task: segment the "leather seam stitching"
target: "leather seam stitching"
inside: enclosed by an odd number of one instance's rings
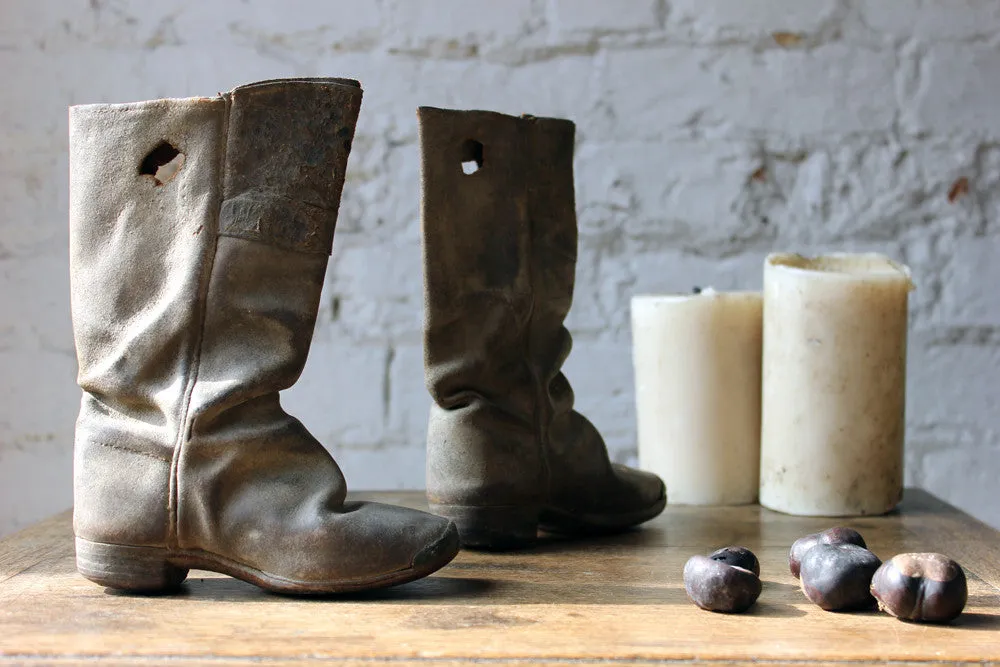
[[[218,203],[215,213],[215,233],[211,253],[207,260],[207,267],[201,269],[207,273],[198,296],[197,308],[198,330],[191,361],[191,376],[185,388],[185,396],[171,463],[170,476],[170,485],[167,508],[169,517],[168,544],[170,548],[179,549],[179,468],[181,455],[185,442],[190,438],[190,427],[189,423],[191,404],[200,369],[206,327],[209,295],[220,236],[218,232],[220,224],[221,206],[224,196],[230,117],[232,106],[231,96],[224,96],[226,109],[222,122],[219,145],[220,160]]]
[[[90,391],[84,390],[85,394],[92,400],[110,413],[119,418],[148,425],[149,423],[131,416],[113,406],[96,394]]]
[[[528,361],[528,370],[535,383],[535,426],[539,457],[542,468],[542,476],[545,486],[543,499],[548,500],[552,495],[552,474],[548,454],[548,443],[551,417],[548,402],[547,389],[542,380],[532,359],[534,328],[536,316],[537,282],[538,277],[535,263],[537,251],[535,234],[537,225],[534,213],[537,188],[534,182],[525,182],[524,186],[528,202],[527,227],[527,256],[530,291],[530,309],[528,315],[525,350]],[[535,138],[526,124],[517,124],[521,140],[522,157],[528,154],[535,146]]]
[[[227,231],[219,231],[216,236],[223,237],[234,238],[251,242],[261,243],[270,247],[274,247],[292,252],[296,252],[309,255],[331,256],[332,250],[328,252],[324,250],[310,250],[290,244],[277,243],[272,240],[266,239],[259,235]]]
[[[137,450],[131,448],[99,441],[92,441],[92,443],[103,447],[115,450],[150,458],[163,463],[172,463],[172,459],[165,456],[158,456],[154,454]]]

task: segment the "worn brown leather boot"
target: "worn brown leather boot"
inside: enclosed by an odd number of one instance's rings
[[[573,173],[574,123],[559,119],[509,116],[485,111],[455,111],[423,107],[418,111],[422,159],[422,216],[425,283],[425,364],[427,385],[434,401],[429,422],[427,484],[432,511],[456,521],[464,546],[495,549],[513,548],[535,541],[538,531],[578,534],[614,531],[637,525],[661,513],[666,503],[665,487],[659,477],[610,462],[604,441],[591,423],[573,409],[573,390],[560,370],[571,349],[571,338],[563,323],[572,302],[577,246]]]
[[[420,578],[445,565],[458,551],[458,535],[452,522],[426,513],[374,503],[345,502],[346,484],[337,464],[299,421],[282,411],[278,392],[292,385],[301,373],[311,341],[362,91],[355,80],[273,80],[244,86],[214,98],[168,99],[131,104],[78,106],[71,109],[71,269],[73,321],[83,399],[75,436],[75,527],[78,571],[94,582],[120,590],[161,591],[178,587],[190,568],[218,571],[282,593],[332,593],[386,586]]]

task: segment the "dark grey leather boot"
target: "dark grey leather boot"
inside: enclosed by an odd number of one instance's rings
[[[345,503],[346,483],[336,463],[299,421],[282,411],[278,392],[292,385],[303,369],[313,332],[362,91],[355,80],[275,80],[248,85],[214,98],[168,99],[131,104],[78,106],[71,109],[71,280],[73,320],[83,396],[75,443],[75,527],[78,570],[94,582],[117,589],[158,592],[178,586],[191,567],[222,572],[280,593],[330,593],[386,586],[422,577],[445,565],[458,551],[458,535],[452,522],[426,513],[374,503]]]
[[[454,111],[423,107],[418,111],[422,159],[422,214],[425,285],[425,364],[427,385],[434,401],[429,422],[427,484],[431,510],[457,522],[464,546],[501,549],[521,546],[536,539],[537,531],[582,534],[622,530],[659,515],[667,503],[664,485],[658,477],[609,462],[605,444],[593,425],[573,409],[573,391],[560,369],[570,351],[571,338],[563,323],[572,302],[577,248],[577,232],[573,177],[574,124],[568,120],[511,116],[485,111]]]

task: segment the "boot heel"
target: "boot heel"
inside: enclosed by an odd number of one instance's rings
[[[76,537],[76,559],[78,571],[86,578],[100,585],[115,589],[140,593],[152,593],[167,592],[177,589],[187,576],[189,570],[168,563],[166,549],[150,547],[126,546],[93,542]]]
[[[452,520],[457,526],[463,548],[480,550],[512,550],[533,544],[537,539],[540,511],[540,507],[503,506],[489,507],[437,504],[431,503],[430,508],[431,512]]]

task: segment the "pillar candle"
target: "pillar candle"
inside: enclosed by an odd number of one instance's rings
[[[813,258],[790,254],[773,254],[766,259],[764,273],[764,336],[760,503],[766,507],[791,514],[833,516],[883,514],[897,505],[902,495],[908,293],[913,288],[908,268],[878,254],[834,254]]]
[[[745,504],[755,502],[758,490],[760,418],[762,299],[759,292],[717,292],[708,288],[695,295],[635,296],[631,303],[639,456],[640,466],[661,476],[666,484],[670,504],[713,505]]]

